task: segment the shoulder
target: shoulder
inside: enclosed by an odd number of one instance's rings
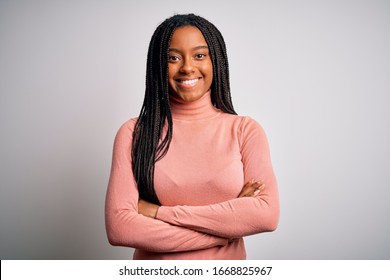
[[[132,137],[135,125],[137,121],[137,118],[131,118],[122,124],[118,130],[116,135],[115,137],[115,141],[116,143],[121,142],[128,142],[132,140]]]
[[[249,116],[234,115],[226,113],[222,113],[222,118],[225,120],[223,121],[231,124],[233,129],[237,135],[239,142],[242,144],[252,137],[258,138],[266,138],[264,130],[261,124],[256,120]]]
[[[125,131],[129,131],[133,132],[134,130],[135,125],[137,121],[137,118],[132,118],[128,120],[123,123],[120,127],[118,131],[119,132]]]
[[[242,131],[247,133],[253,131],[263,131],[263,129],[259,122],[251,117],[247,116],[240,116],[241,120],[241,129]]]
[[[223,118],[225,118],[227,122],[232,122],[234,125],[238,127],[238,132],[241,133],[249,133],[252,131],[263,131],[263,129],[259,122],[249,116],[233,115],[234,114],[223,113]]]
[[[237,132],[239,141],[243,147],[246,143],[253,142],[253,141],[258,143],[261,142],[267,142],[267,138],[264,130],[261,124],[256,120],[249,116],[236,116],[236,120],[238,123],[238,128]]]

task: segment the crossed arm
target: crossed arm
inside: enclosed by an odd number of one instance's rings
[[[239,192],[238,198],[245,197],[255,197],[259,195],[262,190],[264,190],[265,184],[261,181],[256,181],[252,179],[244,185],[240,193]],[[159,208],[161,207],[159,205],[153,204],[142,199],[139,199],[138,204],[138,213],[143,215],[147,217],[155,219]]]
[[[244,168],[244,179],[246,183],[238,197],[224,202],[209,205],[199,206],[158,206],[141,201],[139,201],[139,213],[146,216],[174,225],[225,238],[237,238],[257,233],[272,231],[277,227],[279,215],[279,206],[277,185],[271,162],[267,138],[263,130],[258,123],[247,117],[243,122],[239,137],[242,160]]]
[[[139,213],[148,217],[156,219],[178,226],[190,229],[212,235],[226,238],[230,240],[261,232],[273,231],[276,227],[277,220],[274,215],[277,211],[274,210],[272,205],[269,205],[267,201],[267,192],[265,184],[260,181],[249,181],[244,185],[240,194],[237,198],[220,203],[202,206],[172,206],[168,207],[164,206],[158,206],[142,200],[138,202]]]
[[[224,246],[228,244],[228,239],[200,232],[183,227],[177,226],[155,219],[148,218],[138,213],[138,202],[139,198],[138,191],[132,172],[130,153],[131,149],[132,134],[135,120],[131,120],[120,127],[115,139],[111,170],[106,196],[105,209],[105,220],[107,236],[111,245],[131,247],[156,252],[176,252],[198,250],[219,246]]]
[[[109,240],[112,245],[127,246],[157,252],[171,252],[196,250],[219,246],[224,246],[232,239],[256,233],[275,230],[278,222],[279,208],[276,182],[270,161],[267,141],[261,128],[252,123],[252,127],[245,140],[241,143],[245,178],[246,183],[237,198],[216,204],[201,206],[163,206],[159,207],[139,199],[138,192],[131,170],[131,161],[130,157],[132,125],[127,122],[119,131],[115,139],[112,167],[106,199],[106,229]]]

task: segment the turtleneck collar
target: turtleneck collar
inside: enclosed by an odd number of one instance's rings
[[[170,96],[170,101],[171,111],[173,119],[186,120],[194,120],[210,118],[219,114],[220,110],[214,107],[211,100],[211,91],[206,92],[201,98],[195,101],[191,102],[186,102],[176,97]]]

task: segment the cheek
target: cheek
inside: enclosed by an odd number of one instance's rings
[[[175,82],[173,76],[174,78],[175,73],[174,69],[170,68],[168,70],[168,84],[171,89],[175,86]]]
[[[173,68],[174,67],[170,66],[168,68],[168,79],[171,80],[172,79],[174,74]]]
[[[207,71],[208,71],[210,76],[213,76],[213,65],[211,61],[212,60],[210,60],[207,66]]]
[[[211,83],[213,79],[213,68],[211,62],[210,63],[205,69],[204,72],[206,74],[207,78],[209,81]]]

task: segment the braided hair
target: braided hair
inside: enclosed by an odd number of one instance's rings
[[[132,166],[133,172],[138,188],[140,198],[158,205],[161,205],[154,189],[154,173],[155,163],[167,154],[172,137],[173,127],[169,99],[168,70],[168,52],[171,38],[176,28],[184,26],[193,26],[198,28],[202,33],[208,45],[213,67],[213,79],[211,87],[211,99],[214,106],[224,112],[232,114],[236,114],[231,99],[230,90],[228,61],[225,43],[222,35],[218,29],[211,23],[202,17],[192,14],[186,14],[182,15],[175,15],[167,19],[158,26],[152,36],[149,46],[147,58],[146,81],[146,87],[144,100],[140,114],[134,128],[132,146]],[[163,128],[166,127],[166,131],[163,136]]]

